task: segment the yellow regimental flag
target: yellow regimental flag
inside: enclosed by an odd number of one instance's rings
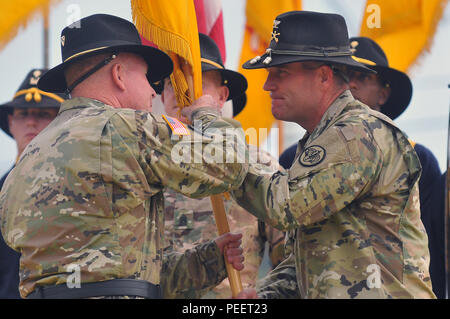
[[[441,18],[448,0],[367,0],[364,15],[361,26],[360,35],[371,38],[379,44],[385,52],[389,61],[390,67],[406,72],[411,66],[415,64],[422,55],[430,49],[436,28]]]
[[[3,0],[0,5],[0,51],[6,46],[6,44],[16,36],[20,28],[26,28],[26,27],[30,20],[47,8],[52,4],[59,2],[59,0],[19,0],[13,1]]]
[[[301,0],[247,0],[246,9],[246,22],[245,31],[239,65],[239,72],[243,74],[248,80],[247,99],[247,104],[240,114],[236,115],[236,120],[240,121],[245,131],[252,129],[256,129],[259,137],[257,141],[249,138],[248,143],[256,145],[261,144],[264,139],[264,132],[259,130],[266,128],[268,133],[275,120],[271,111],[271,101],[269,93],[263,90],[263,86],[267,76],[267,71],[263,69],[247,70],[242,68],[243,64],[256,56],[264,53],[270,42],[273,24],[273,20],[280,14],[288,11],[301,10]]]
[[[171,57],[174,63],[174,70],[170,77],[172,82],[177,99],[178,104],[182,107],[191,104],[193,100],[202,95],[201,63],[198,30],[195,9],[193,0],[131,0],[132,14],[133,20],[138,30],[143,37],[152,42]]]

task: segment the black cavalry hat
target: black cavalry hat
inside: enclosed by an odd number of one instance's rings
[[[32,69],[27,75],[19,87],[11,101],[4,104],[0,105],[0,128],[11,137],[12,136],[9,130],[7,115],[11,113],[14,108],[59,108],[61,103],[67,98],[66,94],[57,94],[43,91],[37,88],[38,81],[42,74],[48,70],[46,69]]]
[[[245,92],[247,90],[248,84],[246,79],[242,74],[225,68],[223,62],[219,48],[213,39],[207,35],[199,32],[199,39],[201,58],[201,71],[204,72],[212,70],[219,71],[222,76],[223,84],[227,86],[229,90],[228,100],[232,99],[233,107],[233,117],[240,113],[246,104],[246,100],[247,100]],[[164,81],[161,81],[153,86],[158,94],[161,94],[164,88]]]
[[[245,91],[247,90],[248,84],[246,78],[240,73],[227,69],[225,69],[219,48],[213,39],[205,34],[199,33],[199,39],[201,55],[201,66],[202,72],[213,70],[218,71],[221,73],[224,85],[228,87],[230,93],[229,94],[228,100],[233,99],[233,116],[237,115],[244,108],[246,101]]]
[[[311,61],[320,61],[332,64],[342,64],[361,72],[375,73],[374,71],[359,63],[352,58],[352,53],[350,49],[347,26],[344,18],[341,15],[306,11],[290,11],[277,16],[273,24],[273,29],[269,46],[266,51],[262,56],[258,56],[244,63],[243,67],[247,69],[267,68],[294,62]]]
[[[388,83],[391,89],[391,93],[386,103],[381,106],[381,112],[392,119],[396,118],[403,113],[409,104],[412,96],[412,90],[413,90],[411,81],[407,74],[389,67],[388,60],[383,50],[376,42],[369,38],[365,37],[354,37],[350,39],[350,45],[354,51],[354,58],[368,67],[376,71],[378,76],[387,83]]]
[[[247,102],[247,94],[245,93],[237,97],[233,98],[232,102],[233,108],[233,118],[237,116],[244,108]]]
[[[168,55],[158,49],[148,46],[143,45],[138,32],[134,24],[124,19],[115,16],[103,14],[96,14],[81,19],[63,29],[61,33],[61,43],[62,63],[48,71],[40,80],[38,86],[42,90],[50,92],[64,92],[68,89],[64,75],[64,70],[72,63],[86,57],[104,53],[112,53],[128,52],[137,54],[143,57],[148,65],[148,73],[147,77],[150,83],[156,82],[170,75],[173,69],[173,64]],[[104,65],[110,61],[105,59]]]

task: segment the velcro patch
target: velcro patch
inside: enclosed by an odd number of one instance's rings
[[[322,162],[326,155],[326,152],[324,148],[318,145],[313,145],[308,147],[307,147],[301,154],[299,158],[299,163],[302,165],[307,167],[314,166]]]
[[[354,132],[352,128],[353,127],[347,126],[343,126],[338,128],[340,129],[340,130],[347,142],[351,141],[352,140],[356,137]]]
[[[186,127],[181,121],[175,118],[164,115],[162,115],[162,116],[167,123],[171,129],[173,134],[178,135],[190,135],[190,133],[188,129]]]

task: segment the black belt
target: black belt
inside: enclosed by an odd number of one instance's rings
[[[137,296],[152,299],[161,299],[161,290],[159,285],[155,285],[149,282],[143,280],[127,279],[114,279],[108,281],[88,283],[81,283],[80,288],[69,288],[66,284],[62,284],[53,286],[39,286],[31,293],[26,297],[29,299],[73,299],[106,296]]]

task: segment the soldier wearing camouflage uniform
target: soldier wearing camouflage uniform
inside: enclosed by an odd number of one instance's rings
[[[411,80],[407,74],[399,70],[390,67],[386,55],[380,46],[370,38],[362,37],[357,37],[349,39],[353,52],[354,58],[377,72],[376,75],[367,76],[358,72],[350,72],[349,77],[349,86],[353,96],[358,100],[375,110],[379,111],[394,120],[406,110],[411,100],[413,88]],[[427,232],[430,255],[430,275],[434,293],[439,298],[445,298],[445,266],[444,257],[445,253],[444,242],[444,214],[443,205],[444,197],[435,200],[435,193],[441,190],[432,186],[441,178],[441,172],[437,158],[426,146],[409,139],[419,158],[422,169],[419,185],[421,219]]]
[[[181,254],[163,254],[164,210],[163,187],[168,186],[188,196],[200,197],[232,190],[240,185],[246,173],[247,165],[241,164],[235,159],[231,164],[178,162],[172,153],[176,145],[192,146],[189,139],[182,139],[176,134],[188,134],[205,145],[216,141],[216,135],[225,134],[225,129],[235,128],[232,136],[242,143],[222,139],[218,147],[226,145],[227,150],[245,146],[243,131],[236,121],[220,118],[216,109],[205,106],[214,105],[212,98],[205,96],[197,100],[193,106],[185,109],[187,118],[202,121],[201,131],[195,132],[179,124],[176,119],[151,115],[152,98],[157,94],[148,84],[165,78],[172,72],[172,62],[166,54],[152,47],[142,46],[137,30],[129,21],[109,15],[100,14],[87,17],[63,30],[61,40],[63,63],[50,70],[39,79],[38,88],[51,92],[72,92],[72,98],[63,103],[55,120],[27,146],[5,183],[0,196],[1,229],[5,240],[9,246],[21,253],[20,264],[20,292],[22,297],[35,298],[86,298],[107,296],[155,298],[169,296],[183,289],[203,289],[217,284],[227,276],[222,255],[226,245],[227,261],[240,271],[243,267],[242,250],[239,246],[241,236],[228,233]],[[201,150],[191,147],[193,158]],[[204,132],[208,127],[217,130]]]
[[[183,252],[209,240],[217,236],[217,230],[210,198],[195,199],[189,198],[168,188],[164,193],[166,218],[165,229],[166,246],[165,251],[170,252],[174,251]],[[276,266],[284,257],[284,233],[259,221],[234,202],[229,196],[223,196],[224,203],[230,229],[243,234],[243,245],[245,261],[245,269],[239,274],[244,288],[254,287],[265,250],[265,243],[269,243],[269,254],[272,265]],[[199,34],[203,76],[203,94],[212,94],[222,108],[226,100],[233,100],[233,118],[245,107],[245,100],[237,102],[236,98],[243,95],[247,87],[247,81],[240,73],[224,68],[219,49],[213,39],[204,34]],[[184,295],[180,294],[181,298],[209,298],[224,299],[230,297],[231,290],[228,279],[224,281],[212,290],[208,289],[201,291],[187,290]],[[166,78],[164,82],[164,89],[161,96],[165,106],[166,114],[176,117],[179,111],[170,79]],[[276,172],[279,168],[279,164],[268,152],[259,151],[257,147],[249,145],[249,155],[251,159],[267,166],[268,172]]]
[[[0,128],[7,134],[14,139],[17,149],[17,159],[30,141],[55,118],[58,112],[61,102],[68,98],[63,94],[54,94],[42,91],[37,88],[37,83],[40,77],[48,69],[32,69],[28,73],[16,92],[12,100],[0,106]],[[0,299],[20,299],[19,288],[19,264],[20,254],[8,247],[4,241],[2,236],[0,236]],[[15,165],[15,164],[0,178],[0,190],[6,178]]]
[[[299,142],[294,162],[289,171],[266,175],[261,174],[257,165],[251,165],[247,176],[240,189],[232,193],[242,206],[259,218],[282,230],[289,231],[286,249],[291,255],[262,280],[259,290],[244,290],[238,298],[258,297],[263,298],[434,298],[428,270],[429,254],[426,235],[420,216],[418,181],[421,171],[419,160],[407,138],[388,117],[355,100],[349,90],[347,71],[374,72],[352,59],[345,21],[340,15],[302,11],[284,13],[275,19],[270,46],[264,55],[253,59],[243,65],[247,68],[268,68],[268,78],[263,88],[271,93],[273,113],[277,119],[295,121],[308,131]]]

